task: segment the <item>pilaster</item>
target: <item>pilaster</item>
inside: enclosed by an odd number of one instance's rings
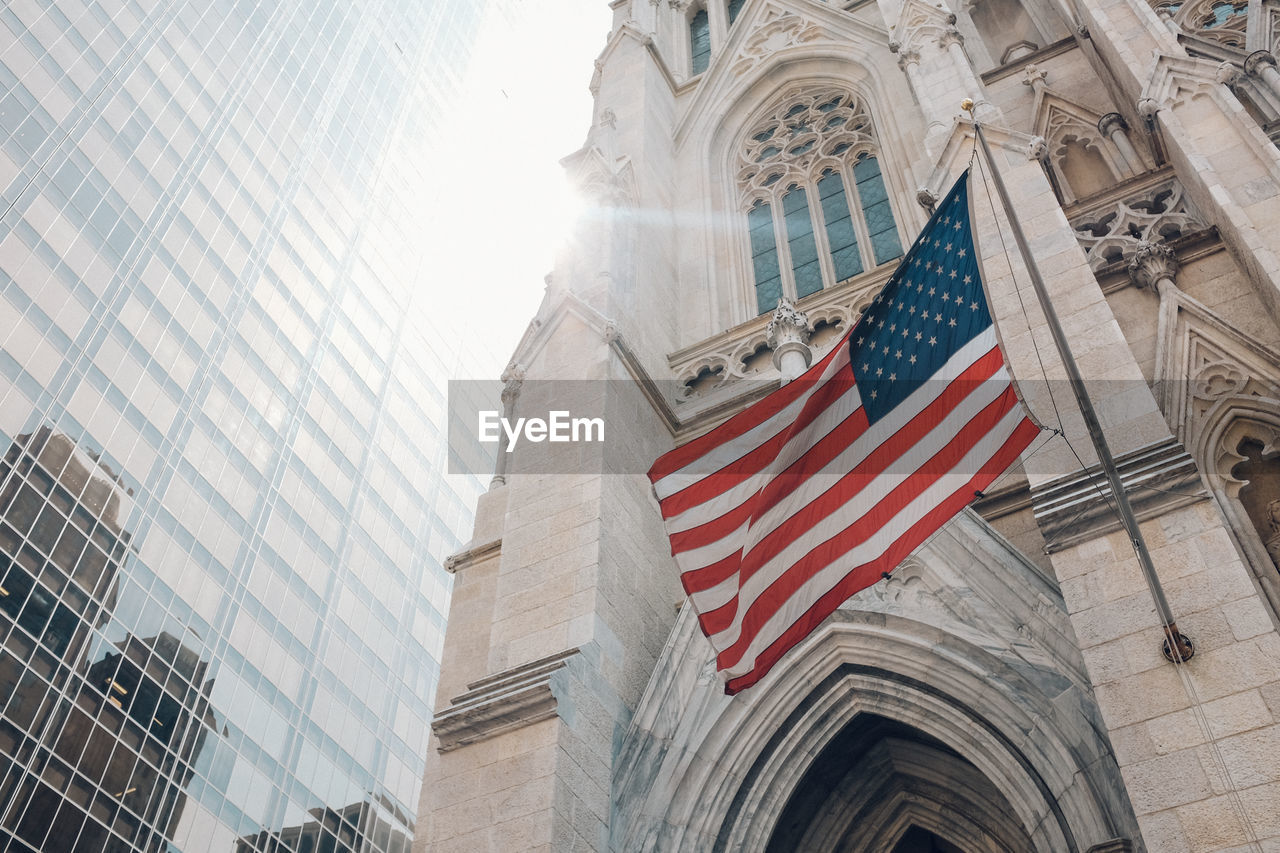
[[[1149,850],[1236,850],[1247,842],[1251,831],[1274,845],[1280,829],[1271,817],[1280,803],[1280,765],[1268,768],[1245,743],[1280,743],[1280,724],[1256,698],[1280,690],[1280,641],[1242,559],[1231,544],[1224,516],[1199,485],[1195,466],[1172,435],[1040,167],[1016,152],[1017,140],[1008,137],[995,156],[1099,414],[1107,438],[1138,511],[1141,528],[1181,631],[1196,642],[1196,656],[1179,668],[1161,656],[1162,627],[1129,540],[1114,522],[1087,437],[1073,405],[1058,356],[1052,349],[1024,273],[1019,269],[1014,284],[994,223],[982,222],[978,236],[996,315],[1014,374],[1034,414],[1052,424],[1055,401],[1069,442],[1056,438],[1024,460],[1036,512],[1100,708]],[[1162,244],[1144,244],[1133,254],[1130,271],[1141,287],[1172,288],[1177,262]],[[1232,803],[1237,795],[1250,817],[1247,824]],[[1207,718],[1207,734],[1197,720]]]

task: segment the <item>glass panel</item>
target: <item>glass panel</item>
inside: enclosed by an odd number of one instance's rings
[[[803,297],[822,289],[823,283],[806,193],[803,188],[794,187],[782,198],[789,246],[798,297]]]
[[[729,22],[732,26],[744,6],[745,0],[729,0],[727,7]]]
[[[780,273],[773,227],[772,213],[768,204],[759,203],[748,212],[748,218],[753,265],[755,276],[758,313],[764,313],[776,307],[777,301],[782,296]]]
[[[694,15],[690,22],[690,31],[692,66],[692,73],[699,74],[708,68],[711,50],[709,20],[706,10],[701,10]]]
[[[880,264],[903,255],[893,215],[877,159],[871,156],[864,156],[858,160],[853,169],[859,198],[871,241],[876,262]]]
[[[817,182],[822,212],[831,251],[836,280],[842,281],[861,272],[863,267],[845,191],[840,176],[834,173],[829,173]]]

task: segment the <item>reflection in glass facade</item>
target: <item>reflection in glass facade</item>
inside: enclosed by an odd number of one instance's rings
[[[489,5],[468,0],[10,0],[0,5],[0,755],[0,849],[8,851],[405,851],[412,833],[448,591],[440,560],[458,547],[479,483],[444,476],[444,380],[460,359],[425,317],[431,285],[413,233],[416,206],[430,187],[429,146]]]

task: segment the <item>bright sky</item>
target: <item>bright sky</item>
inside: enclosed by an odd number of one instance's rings
[[[555,249],[570,224],[575,206],[558,161],[582,146],[591,120],[591,99],[588,87],[596,57],[605,45],[611,14],[606,0],[519,0],[511,21],[489,21],[478,42],[464,91],[464,103],[435,173],[444,183],[432,205],[428,242],[433,246],[433,301],[438,293],[444,302],[430,311],[449,329],[448,315],[480,319],[486,360],[458,378],[497,378],[541,300],[545,275],[551,271]]]

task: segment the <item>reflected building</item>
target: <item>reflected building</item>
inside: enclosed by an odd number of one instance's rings
[[[470,520],[479,480],[446,476],[444,380],[465,358],[420,305],[435,284],[415,230],[429,187],[429,151],[478,35],[503,2],[388,0],[356,5],[325,2],[57,0],[0,7],[0,444],[0,467],[0,850],[267,850],[298,827],[353,824],[369,851],[393,850],[412,833],[450,585],[441,564]]]

